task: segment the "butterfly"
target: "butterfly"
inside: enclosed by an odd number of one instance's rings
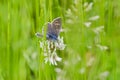
[[[48,22],[47,27],[47,32],[46,36],[47,40],[51,40],[56,41],[58,40],[58,37],[60,33],[62,26],[61,28],[62,22],[60,17],[57,18],[56,18],[51,22],[52,23]],[[36,33],[36,36],[41,37],[42,37],[44,36],[38,33]]]
[[[61,27],[61,18],[59,17],[57,18],[56,18],[50,23],[48,23],[47,30],[47,39],[50,40],[57,40],[60,33]]]

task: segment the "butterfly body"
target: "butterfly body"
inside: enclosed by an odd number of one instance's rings
[[[47,33],[47,39],[50,40],[56,41],[58,38],[61,28],[61,18],[59,17],[53,20],[53,22],[49,23],[48,22]]]
[[[47,34],[47,39],[50,40],[57,40],[57,35],[53,34]]]

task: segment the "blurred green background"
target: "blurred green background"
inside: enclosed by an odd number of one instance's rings
[[[120,0],[0,0],[0,80],[119,80],[120,78],[120,53],[119,55],[120,49]],[[60,35],[64,37],[64,41],[66,45],[66,49],[62,51],[58,51],[58,55],[62,58],[62,62],[59,62],[57,66],[46,64],[44,62],[44,58],[42,50],[40,49],[39,42],[40,39],[36,38],[35,33],[38,32],[42,32],[42,28],[47,22],[51,22],[56,17],[62,17],[62,27],[64,31]],[[96,15],[96,20],[95,18]]]

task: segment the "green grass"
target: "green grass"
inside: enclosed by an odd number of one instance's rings
[[[1,0],[0,3],[0,80],[119,80],[120,78],[120,53],[119,55],[120,49],[120,33],[119,35],[120,29],[120,0]],[[59,34],[64,37],[64,41],[66,45],[66,49],[62,51],[58,51],[58,55],[62,58],[62,62],[58,62],[57,66],[46,64],[44,62],[43,50],[39,47],[39,42],[46,39],[38,39],[35,35],[36,32],[42,32],[43,25],[46,29],[45,23],[53,21],[52,20],[57,17],[62,17],[62,28],[66,31]],[[86,2],[93,2],[93,6],[91,10],[87,12],[84,10],[87,9],[82,6]],[[104,26],[104,28],[99,34],[95,34],[93,30],[100,26]],[[94,21],[90,21],[89,18],[98,15],[99,19]],[[109,48],[106,50],[102,50],[98,45],[99,44],[103,46],[107,46]],[[90,27],[87,27],[83,24],[88,21],[92,23]],[[35,59],[31,57],[35,54],[37,56]],[[58,72],[54,71],[57,69],[61,70]],[[98,41],[94,41],[96,37]],[[93,48],[88,48],[88,46],[91,47]],[[88,62],[90,64],[88,67]],[[74,2],[77,1],[77,3]]]

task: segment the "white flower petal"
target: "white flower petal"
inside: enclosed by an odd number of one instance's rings
[[[63,59],[57,56],[56,57],[56,61],[60,61],[59,62]]]
[[[43,42],[40,42],[40,48],[43,48],[44,44]]]

